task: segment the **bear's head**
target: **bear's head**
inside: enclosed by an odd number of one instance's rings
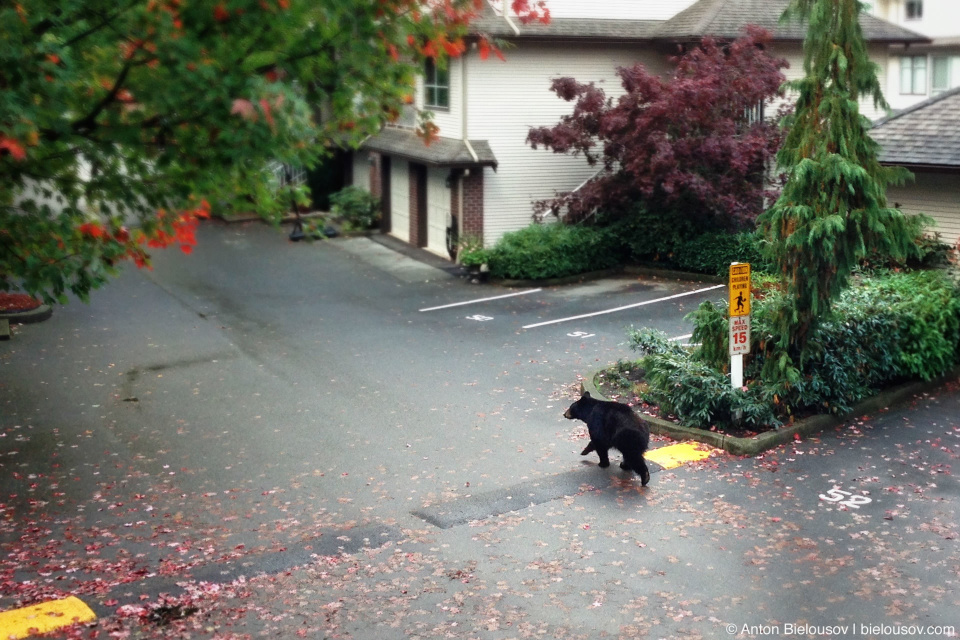
[[[563,414],[566,419],[580,419],[582,414],[581,411],[592,399],[589,392],[584,392],[580,399],[574,402]]]

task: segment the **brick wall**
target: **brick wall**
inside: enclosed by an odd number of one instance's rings
[[[459,232],[460,202],[460,187],[461,181],[458,179],[454,180],[450,190],[450,206],[451,216],[457,221],[457,229]]]
[[[483,236],[484,228],[483,168],[475,167],[470,169],[470,175],[463,178],[460,182],[463,188],[463,207],[461,229],[461,235]]]
[[[370,192],[373,196],[378,198],[382,197],[381,157],[379,153],[371,152],[370,155],[370,182],[369,186]]]

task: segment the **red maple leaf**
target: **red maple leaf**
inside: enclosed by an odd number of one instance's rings
[[[26,157],[26,153],[24,147],[17,141],[0,134],[0,151],[6,151],[16,160],[23,161]]]

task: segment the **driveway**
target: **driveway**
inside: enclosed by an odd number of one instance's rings
[[[160,254],[153,271],[128,271],[86,305],[71,302],[42,324],[25,325],[0,347],[0,531],[4,560],[0,610],[76,594],[100,617],[95,629],[140,637],[565,638],[693,638],[790,636],[881,638],[911,625],[945,638],[958,621],[957,485],[950,472],[960,439],[960,395],[953,384],[879,416],[864,417],[818,439],[796,443],[754,460],[717,453],[706,461],[655,474],[649,487],[580,455],[585,430],[560,415],[576,394],[578,377],[632,355],[626,345],[626,326],[654,326],[681,340],[691,329],[682,317],[702,301],[726,295],[708,284],[628,277],[560,287],[481,287],[363,237],[303,245],[266,226],[209,224],[194,255]]]

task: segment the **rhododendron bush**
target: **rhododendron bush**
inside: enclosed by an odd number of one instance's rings
[[[278,193],[264,168],[271,160],[309,167],[334,144],[354,146],[399,114],[412,92],[415,74],[425,59],[460,55],[473,37],[485,56],[498,51],[496,42],[470,32],[469,24],[483,8],[482,0],[397,0],[318,2],[311,0],[11,0],[0,5],[0,290],[21,289],[50,301],[65,301],[68,290],[84,299],[126,259],[149,266],[149,249],[173,245],[189,252],[198,220],[217,207],[237,207],[275,217],[289,205],[289,194]],[[544,5],[528,0],[513,0],[512,8],[522,20],[548,20]],[[425,125],[425,138],[436,129]]]

